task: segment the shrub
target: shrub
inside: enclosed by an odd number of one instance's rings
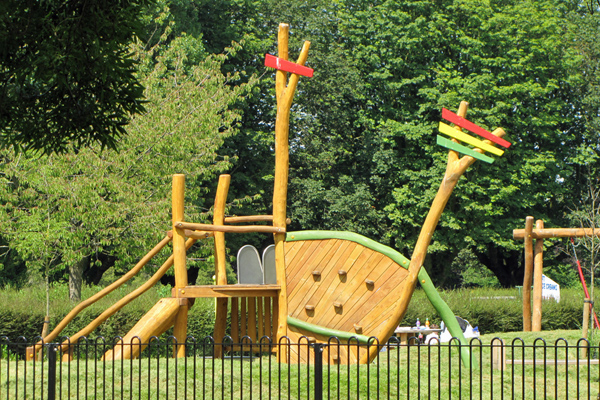
[[[22,336],[31,339],[41,334],[45,313],[45,289],[41,287],[29,287],[21,290],[10,289],[0,290],[0,304],[4,304],[0,309],[0,336],[7,336],[12,339]],[[88,338],[93,340],[100,335],[111,341],[116,336],[124,336],[135,324],[166,292],[171,292],[159,286],[149,290],[102,323]],[[94,304],[85,309],[61,332],[60,336],[71,336],[85,327],[106,309],[138,286],[140,282],[134,282],[125,287],[116,290]],[[188,333],[198,338],[212,335],[214,320],[214,301],[210,299],[197,299],[188,316]],[[63,286],[54,287],[50,292],[50,327],[51,331],[72,309],[75,305],[68,301],[68,295]],[[85,287],[83,295],[84,299],[100,291],[99,287]],[[172,334],[172,329],[166,333]]]
[[[476,289],[464,289],[445,291],[440,292],[441,297],[455,314],[469,321],[472,326],[478,326],[480,331],[486,333],[518,331],[522,331],[523,317],[522,296],[517,289],[500,289],[478,288]],[[560,303],[550,300],[543,300],[542,307],[542,330],[571,329],[580,329],[582,320],[583,293],[576,289],[562,289]],[[433,322],[440,324],[440,318],[422,290],[416,289],[401,326],[414,326],[417,316],[422,321],[428,318]]]
[[[517,289],[499,289],[477,288],[441,291],[440,295],[447,303],[455,315],[465,318],[474,326],[478,326],[481,332],[486,333],[522,331],[522,299]],[[19,290],[9,289],[0,290],[0,335],[5,335],[12,339],[22,336],[31,339],[41,334],[45,312],[45,289],[41,287],[30,287]],[[134,325],[161,297],[170,292],[168,288],[159,286],[150,290],[125,307],[98,327],[89,338],[93,339],[102,335],[108,340],[125,335]],[[551,300],[543,301],[542,330],[579,329],[581,325],[583,301],[583,292],[577,289],[562,289],[561,294],[561,302],[557,303]],[[212,335],[215,317],[214,299],[197,299],[188,316],[188,334],[200,339]],[[119,289],[83,311],[67,327],[60,335],[70,336],[79,331],[111,305],[138,286],[140,282],[134,282],[127,287]],[[441,323],[440,318],[422,290],[416,289],[401,326],[413,326],[418,317],[423,323],[427,317],[433,323]],[[67,290],[62,286],[51,289],[50,293],[51,329],[73,308],[73,304],[67,301]],[[84,291],[84,297],[89,297],[100,289],[96,287],[87,287]],[[165,334],[172,334],[172,329]]]

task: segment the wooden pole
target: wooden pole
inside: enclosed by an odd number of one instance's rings
[[[184,288],[188,285],[188,281],[186,265],[186,254],[184,230],[176,226],[177,222],[184,221],[184,203],[185,175],[176,173],[173,177],[172,193],[173,251],[174,263],[175,285],[176,292],[178,297],[185,294]],[[180,344],[185,343],[187,336],[187,324],[188,304],[187,299],[182,299],[179,305],[179,310],[175,319],[174,334],[176,341]],[[185,357],[185,346],[175,346],[174,353],[174,357]]]
[[[225,232],[214,232],[215,260],[215,276],[217,285],[227,285],[226,272],[226,257]],[[214,204],[213,225],[223,225],[225,216],[225,207],[231,179],[230,175],[220,175]],[[216,301],[216,317],[213,337],[216,343],[222,343],[225,333],[227,318],[227,308],[228,302],[227,298],[218,298]],[[214,351],[214,357],[219,359],[222,355],[222,346],[215,346]],[[232,309],[232,313],[238,311]]]
[[[537,332],[541,331],[542,311],[542,285],[543,263],[543,243],[544,239],[540,238],[535,240],[534,261],[533,295],[532,329],[532,331]],[[541,220],[536,220],[536,228],[539,230],[543,230],[544,226],[544,222]]]
[[[276,78],[277,114],[275,132],[275,169],[273,203],[273,226],[284,229],[286,228],[286,214],[289,161],[289,119],[291,106],[295,90],[300,76],[292,73],[286,87],[288,73],[277,69]],[[277,283],[280,287],[278,297],[277,340],[287,335],[287,295],[285,265],[285,253],[284,248],[285,232],[274,233],[275,255]],[[283,60],[288,60],[289,25],[280,23],[278,33],[278,56]],[[297,64],[304,65],[307,59],[310,42],[304,42]],[[287,360],[287,352],[283,346],[282,351],[277,353],[280,360]]]
[[[526,217],[525,231],[526,233],[524,247],[524,275],[522,291],[523,295],[523,331],[531,331],[532,327],[531,298],[531,290],[533,274],[533,242],[531,234],[534,218],[531,216]]]
[[[118,311],[145,292],[157,283],[160,279],[173,264],[173,255],[171,255],[153,275],[153,276],[138,288],[128,294],[104,311],[84,328],[70,337],[70,340],[62,343],[60,347],[64,350],[69,343],[76,343],[82,336],[87,336],[102,323]],[[188,239],[185,245],[187,250],[198,240],[194,239]]]
[[[167,236],[148,253],[128,272],[116,281],[89,298],[81,302],[68,313],[54,329],[50,334],[42,336],[44,342],[48,343],[56,339],[63,329],[83,310],[120,286],[126,282],[139,272],[147,263],[150,260],[172,240]],[[27,349],[27,359],[31,359],[33,357],[32,352],[33,347]],[[38,350],[42,343],[40,340],[35,346]],[[76,340],[72,338],[74,342]]]
[[[584,299],[583,310],[582,333],[582,338],[588,339],[588,334],[590,315],[590,305],[591,301],[589,297]],[[580,358],[587,358],[587,349],[585,346],[582,350],[582,357]]]
[[[424,262],[427,250],[442,213],[459,179],[468,168],[477,160],[467,155],[460,158],[456,151],[449,150],[446,172],[424,222],[412,255],[405,284],[400,295],[397,308],[386,322],[380,340],[387,340],[393,333],[405,313],[415,288],[420,270]],[[378,350],[377,346],[371,346],[369,353],[361,357],[361,363],[367,363],[367,357],[371,360],[375,358]],[[469,104],[464,101],[460,104],[457,115],[464,118]],[[496,136],[501,137],[506,133],[499,127],[492,133]],[[480,149],[475,150],[484,153]]]

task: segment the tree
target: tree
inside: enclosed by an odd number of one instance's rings
[[[45,153],[65,152],[70,145],[77,149],[96,144],[103,148],[115,148],[119,138],[126,134],[125,128],[131,116],[143,112],[143,87],[135,75],[135,62],[129,49],[132,39],[142,32],[141,14],[151,0],[131,0],[123,1],[105,0],[92,2],[77,0],[20,1],[8,0],[0,3],[0,104],[0,144],[5,147],[10,145],[17,151],[33,150]]]
[[[229,160],[218,156],[217,151],[225,139],[234,134],[238,113],[229,106],[245,92],[245,86],[229,86],[220,69],[226,55],[207,56],[198,64],[189,63],[190,49],[200,50],[202,46],[198,39],[186,35],[170,38],[168,29],[159,42],[146,50],[141,42],[136,49],[142,73],[139,80],[146,86],[147,112],[132,119],[127,135],[120,140],[121,151],[102,150],[100,145],[40,157],[28,154],[16,154],[9,149],[1,150],[3,184],[0,190],[0,220],[8,222],[2,234],[10,247],[18,251],[31,268],[49,261],[40,248],[53,249],[58,255],[53,257],[52,266],[68,270],[73,284],[72,299],[77,300],[83,272],[94,270],[89,276],[97,282],[103,271],[112,265],[118,270],[129,267],[159,241],[170,227],[170,180],[173,173],[185,173],[187,177],[186,201],[186,218],[193,221],[206,221],[212,202],[208,193],[216,184],[216,175],[229,167]],[[202,258],[210,246],[204,242],[199,249]],[[201,261],[191,262],[191,269],[202,268]]]
[[[591,280],[590,285],[590,295],[593,302],[594,298],[594,288],[596,275],[600,266],[600,238],[596,235],[600,234],[600,178],[595,176],[589,178],[587,186],[587,191],[576,208],[571,212],[570,217],[577,225],[582,228],[591,229],[592,235],[587,237],[577,238],[576,241],[578,245],[582,245],[585,250],[585,254],[575,254],[579,257],[584,260],[581,264],[582,269],[589,274]]]
[[[265,46],[263,29],[272,29],[279,20],[291,23],[291,50],[295,40],[312,40],[308,64],[316,69],[314,78],[301,83],[295,103],[291,128],[290,210],[293,229],[348,229],[362,233],[410,255],[421,225],[442,176],[446,151],[434,143],[441,107],[455,109],[462,99],[471,102],[468,118],[488,129],[503,127],[514,144],[504,157],[491,166],[478,164],[461,180],[440,223],[425,264],[438,285],[454,285],[450,266],[463,249],[468,249],[507,286],[522,282],[521,249],[511,233],[528,213],[561,226],[571,200],[577,196],[581,181],[577,165],[570,162],[584,154],[579,144],[588,123],[579,118],[585,107],[576,94],[581,84],[569,54],[572,43],[567,40],[571,14],[581,12],[577,4],[562,0],[485,2],[470,0],[420,1],[342,1],[310,2],[251,2],[256,8],[247,14],[258,17],[244,32],[264,53],[274,50],[273,44]],[[261,96],[252,97],[243,120],[242,135],[235,138],[238,160],[232,186],[265,180],[264,164],[255,175],[248,167],[259,153],[259,160],[268,159],[256,149],[267,147],[272,96],[267,85]],[[246,63],[256,62],[256,53]]]

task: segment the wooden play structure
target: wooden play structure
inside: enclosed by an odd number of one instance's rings
[[[403,317],[418,281],[450,331],[463,345],[467,343],[453,313],[439,295],[422,265],[438,221],[453,190],[462,174],[477,160],[494,162],[485,152],[500,155],[504,152],[494,145],[507,147],[511,144],[500,138],[505,134],[501,128],[491,133],[465,119],[468,103],[462,102],[456,114],[444,108],[442,118],[456,126],[440,123],[440,133],[450,137],[438,136],[437,142],[449,149],[446,171],[438,192],[427,215],[410,260],[391,248],[352,232],[314,231],[288,232],[287,197],[289,158],[288,136],[290,110],[295,90],[301,76],[312,76],[312,70],[304,66],[307,59],[310,43],[306,41],[295,64],[288,60],[288,25],[280,24],[278,38],[278,57],[267,56],[265,64],[276,69],[277,118],[275,132],[275,171],[272,215],[225,216],[225,207],[231,176],[220,175],[214,206],[213,224],[202,224],[185,221],[184,204],[185,176],[173,175],[172,200],[172,231],[125,276],[96,295],[77,306],[43,341],[52,341],[77,313],[136,274],[159,250],[172,241],[173,253],[149,281],[104,312],[87,327],[62,344],[64,351],[81,337],[88,334],[112,314],[156,283],[169,267],[174,266],[175,282],[171,297],[160,300],[131,330],[123,339],[124,343],[147,343],[151,336],[160,335],[172,326],[178,344],[186,342],[188,309],[198,297],[216,298],[216,319],[213,336],[218,344],[226,334],[227,313],[231,311],[231,343],[239,343],[244,336],[255,342],[264,335],[272,337],[275,345],[271,347],[283,361],[304,362],[309,358],[310,346],[277,346],[277,343],[326,343],[332,336],[357,346],[329,346],[324,359],[330,363],[365,363],[375,358],[378,348],[368,343],[385,343],[392,335]],[[263,256],[265,278],[251,283],[226,284],[226,235],[255,232],[273,235],[274,245]],[[192,286],[187,283],[186,259],[187,251],[195,240],[214,239],[216,285]],[[106,359],[137,358],[143,346],[117,346],[105,354]],[[463,347],[461,356],[465,362],[469,361],[468,347]],[[485,138],[480,140],[463,132],[463,128]],[[238,268],[239,277],[246,261],[240,256]],[[175,355],[183,356],[183,346],[175,346]],[[221,356],[222,347],[216,346],[215,358]],[[258,258],[258,252],[254,250],[247,259]],[[30,348],[30,357],[34,357],[34,348]]]
[[[542,285],[543,263],[543,243],[544,239],[600,236],[600,229],[582,228],[544,228],[543,220],[537,220],[535,230],[533,227],[534,217],[528,216],[525,221],[525,229],[513,229],[513,239],[524,240],[524,277],[522,290],[523,300],[523,331],[541,331],[542,311]],[[577,259],[579,277],[585,292],[584,317],[584,326],[588,321],[587,317],[593,309],[590,297],[580,264]],[[597,317],[594,313],[596,327],[600,327]],[[533,284],[533,308],[532,305],[532,282]],[[535,246],[533,241],[535,238]]]

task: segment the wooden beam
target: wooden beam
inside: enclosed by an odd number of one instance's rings
[[[184,235],[189,238],[200,239],[205,239],[214,236],[214,232],[201,231],[197,231],[186,229],[184,231]]]
[[[524,248],[524,267],[523,292],[523,331],[531,331],[532,327],[531,325],[532,321],[531,306],[531,290],[533,271],[533,242],[531,234],[533,227],[533,217],[529,215],[526,219],[525,229],[526,235]]]
[[[292,102],[299,79],[299,75],[292,74],[286,86],[287,72],[277,69],[276,76],[276,87],[277,113],[275,129],[275,163],[273,205],[273,227],[282,230],[274,234],[275,256],[277,282],[280,286],[276,303],[278,308],[273,315],[278,324],[276,331],[276,341],[288,335],[287,318],[287,298],[284,243],[286,235],[284,233],[287,226],[287,219],[286,214],[289,166],[289,119]],[[280,23],[278,33],[278,57],[282,60],[288,60],[289,25]],[[305,41],[296,63],[303,66],[306,62],[311,42]],[[279,361],[287,360],[287,351],[284,346],[281,352],[277,352]]]
[[[214,234],[215,278],[217,285],[227,285],[226,270],[227,261],[226,254],[225,233],[217,230]],[[224,221],[225,209],[227,197],[231,179],[231,175],[223,174],[219,176],[218,186],[214,204],[213,225],[223,225]],[[217,343],[222,342],[225,335],[227,319],[227,298],[220,298],[216,300],[216,309],[215,307],[216,319],[213,333],[213,337]],[[223,346],[215,346],[213,356],[221,359]]]
[[[203,231],[209,231],[229,233],[252,233],[256,232],[261,233],[285,233],[286,231],[285,227],[276,227],[263,225],[241,226],[220,225],[193,223],[179,221],[174,225],[180,229],[185,229]]]
[[[177,225],[184,220],[184,197],[185,175],[176,173],[173,177],[172,198],[173,244],[174,265],[175,283],[175,287],[182,287],[187,286],[186,256],[184,228]]]
[[[173,249],[175,282],[175,288],[181,288],[187,286],[188,280],[186,265],[186,256],[185,237],[183,229],[176,226],[176,222],[184,220],[184,203],[185,175],[181,174],[177,174],[173,175],[172,192]],[[177,343],[185,343],[187,336],[187,326],[188,304],[180,305],[175,320],[173,333],[176,339]],[[174,357],[185,357],[185,346],[174,346]]]
[[[241,223],[254,222],[273,222],[273,215],[252,215],[250,216],[232,216],[224,218],[224,223],[229,224]]]
[[[187,286],[183,288],[172,288],[172,297],[203,298],[211,298],[256,297],[276,297],[277,293],[280,288],[280,285],[257,285],[236,284],[232,285],[213,285]]]
[[[596,228],[594,231],[592,228],[548,228],[544,229],[533,229],[530,234],[532,239],[564,238],[562,237],[583,237],[600,236],[600,229]],[[523,229],[515,229],[513,232],[513,239],[524,239],[526,236],[526,231]]]
[[[69,340],[62,343],[61,347],[64,351],[70,343],[75,343],[80,337],[87,336],[102,323],[111,316],[156,284],[165,273],[173,264],[175,256],[171,255],[154,274],[151,278],[144,282],[141,286],[125,296],[103,312],[85,327],[78,332],[70,336]],[[197,241],[194,239],[188,239],[185,244],[187,250]]]
[[[94,295],[80,303],[72,309],[54,329],[48,336],[42,334],[43,341],[47,343],[54,341],[62,331],[81,311],[102,298],[125,283],[138,273],[142,268],[171,241],[171,237],[167,235],[128,272],[120,278]],[[35,345],[42,345],[41,341]],[[44,328],[46,328],[47,324],[44,324]]]
[[[533,281],[533,299],[532,322],[532,332],[538,332],[542,330],[542,285],[543,263],[543,239],[537,238],[535,243],[534,250]],[[540,230],[545,226],[542,220],[536,220],[536,228]]]

